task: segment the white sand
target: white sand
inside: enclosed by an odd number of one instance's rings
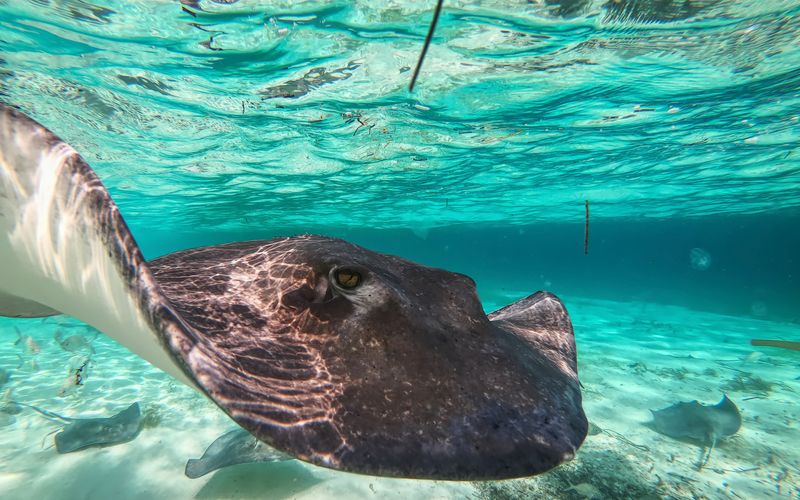
[[[1,391],[12,387],[16,400],[69,416],[109,416],[138,400],[146,411],[157,411],[162,420],[154,427],[145,428],[134,442],[62,455],[56,454],[51,433],[61,427],[27,409],[14,416],[16,421],[0,427],[0,498],[26,499],[281,498],[312,499],[339,498],[473,498],[484,496],[528,498],[535,495],[553,498],[689,498],[797,498],[800,493],[800,438],[797,397],[800,353],[762,347],[752,356],[751,337],[800,339],[800,326],[706,313],[648,303],[619,303],[570,298],[566,301],[575,322],[585,409],[591,422],[603,431],[589,437],[575,461],[551,473],[528,480],[484,484],[475,489],[473,484],[389,479],[334,472],[297,462],[239,465],[192,480],[183,475],[186,459],[198,457],[214,439],[234,425],[212,403],[131,355],[103,335],[94,340],[95,359],[84,386],[62,398],[58,395],[69,369],[79,361],[52,340],[56,327],[68,334],[94,335],[79,323],[65,317],[31,320],[0,320],[0,367],[12,371],[12,378]],[[744,422],[739,434],[718,444],[705,468],[697,470],[700,448],[659,435],[642,423],[649,421],[650,410],[693,399],[715,404],[725,392],[740,407]],[[34,337],[42,351],[34,357],[15,345],[15,326]],[[30,366],[35,357],[38,369]]]

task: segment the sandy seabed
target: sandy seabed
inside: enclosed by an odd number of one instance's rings
[[[773,348],[752,348],[750,338],[799,339],[800,325],[707,313],[674,306],[573,298],[566,301],[575,325],[585,409],[591,424],[590,434],[574,460],[546,474],[529,479],[478,483],[389,479],[335,472],[295,461],[238,465],[193,480],[183,474],[186,459],[199,457],[212,441],[235,425],[207,399],[165,375],[101,334],[91,343],[95,351],[83,386],[74,387],[67,381],[88,352],[67,352],[53,339],[56,330],[93,339],[95,332],[67,316],[26,320],[0,319],[0,367],[12,376],[1,389],[16,400],[67,416],[110,416],[139,401],[149,424],[135,440],[124,444],[59,455],[53,445],[53,433],[62,426],[29,410],[0,418],[0,497],[13,499],[230,499],[423,498],[427,499],[534,498],[575,499],[602,498],[800,498],[800,404],[800,353]],[[660,409],[682,400],[717,404],[725,393],[738,405],[744,421],[740,432],[718,444],[705,467],[698,467],[703,451],[700,447],[660,435],[644,424],[650,420],[650,409]],[[16,329],[31,337],[41,349],[38,354],[18,340]]]

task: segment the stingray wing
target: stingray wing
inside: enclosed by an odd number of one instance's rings
[[[737,406],[725,394],[722,399],[717,405],[708,408],[709,418],[713,423],[715,438],[721,438],[728,437],[736,433],[741,428],[742,422],[741,415]]]
[[[571,321],[564,305],[555,295],[543,291],[539,291],[526,297],[495,311],[488,315],[489,319],[498,326],[519,336],[551,360],[561,371],[577,380],[577,359],[575,339]]]
[[[188,459],[185,468],[185,475],[190,478],[195,479],[221,468],[241,464],[249,463],[282,461],[291,459],[291,457],[269,447],[259,441],[247,431],[240,428],[226,433],[219,437],[210,445],[199,459]]]
[[[95,173],[75,151],[48,130],[15,109],[0,104],[0,277],[0,316],[38,316],[52,314],[57,311],[72,315],[108,334],[132,351],[187,384],[194,385],[165,345],[167,337],[176,343],[191,343],[189,329],[182,325],[161,295],[149,269],[115,204]],[[171,335],[161,336],[158,331],[168,331]]]

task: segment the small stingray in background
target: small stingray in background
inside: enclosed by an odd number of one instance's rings
[[[54,340],[60,345],[63,350],[70,352],[88,351],[92,354],[96,353],[91,343],[95,340],[96,336],[90,340],[83,336],[78,334],[71,335],[65,338],[61,330],[57,330],[54,335]]]
[[[32,409],[50,420],[68,424],[55,435],[55,444],[57,452],[61,454],[77,451],[92,447],[106,447],[131,441],[138,436],[143,426],[142,418],[139,403],[135,402],[126,409],[111,417],[87,418],[77,418],[67,417],[23,403],[16,403]]]
[[[198,478],[215,470],[226,467],[239,464],[262,462],[271,462],[291,460],[291,457],[264,444],[246,430],[240,428],[226,433],[215,440],[206,450],[200,459],[188,459],[185,469],[185,475],[190,478]]]
[[[717,442],[734,434],[740,429],[742,421],[738,407],[724,394],[722,399],[717,405],[704,405],[695,400],[690,402],[680,402],[660,410],[652,410],[653,421],[646,424],[654,430],[659,433],[675,439],[698,444],[709,450],[698,464],[700,469],[708,462],[711,453]]]

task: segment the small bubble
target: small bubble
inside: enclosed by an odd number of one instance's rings
[[[701,248],[691,248],[690,255],[690,261],[692,269],[703,271],[709,268],[711,264],[712,260],[710,254],[705,250]]]

